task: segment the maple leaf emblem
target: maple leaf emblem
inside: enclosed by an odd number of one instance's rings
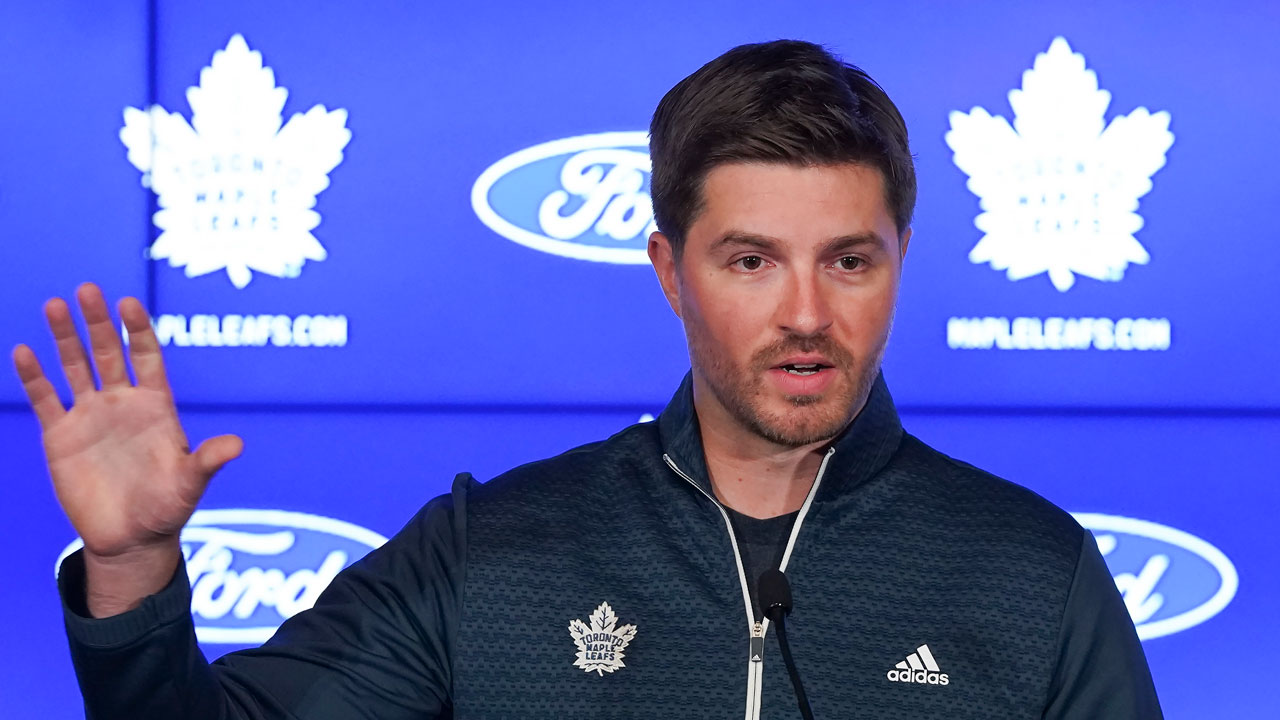
[[[988,263],[1014,281],[1046,272],[1059,292],[1073,287],[1076,274],[1100,280],[1119,281],[1129,263],[1147,264],[1151,256],[1133,235],[1144,225],[1137,212],[1139,198],[1152,189],[1151,176],[1162,167],[1174,137],[1169,131],[1170,115],[1140,107],[1105,124],[1104,117],[1112,96],[1099,87],[1095,72],[1086,68],[1084,56],[1072,51],[1065,38],[1058,36],[1023,75],[1022,87],[1008,93],[1015,123],[975,106],[970,113],[952,112],[945,140],[954,153],[955,164],[970,177],[966,186],[980,198],[981,212],[974,223],[985,234],[968,255],[971,263]]]
[[[631,624],[617,627],[617,617],[607,602],[603,602],[590,616],[591,626],[578,619],[571,620],[568,629],[578,649],[574,665],[581,668],[588,673],[595,671],[600,677],[606,672],[612,673],[625,666],[623,661],[624,651],[636,633],[636,626]]]
[[[236,288],[245,288],[256,271],[279,277],[297,277],[305,260],[324,260],[328,253],[311,232],[321,220],[314,208],[317,194],[329,186],[328,174],[343,160],[342,150],[351,140],[346,111],[317,105],[305,113],[295,113],[282,128],[282,113],[288,90],[275,85],[274,73],[237,33],[200,73],[200,85],[188,88],[187,99],[192,111],[192,122],[155,104],[144,110],[126,107],[120,137],[128,151],[128,161],[143,173],[141,183],[157,192],[159,208],[152,220],[162,232],[148,251],[153,259],[167,258],[172,267],[184,266],[188,278],[224,269]]]

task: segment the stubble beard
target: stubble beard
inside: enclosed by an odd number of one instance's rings
[[[872,356],[859,363],[854,356],[827,335],[786,337],[756,352],[744,369],[715,349],[714,343],[706,342],[703,329],[690,322],[687,335],[692,363],[714,396],[733,418],[749,431],[770,442],[785,447],[796,448],[832,439],[844,429],[862,407],[878,374],[887,342],[887,336],[879,343]],[[771,412],[767,407],[770,391],[765,374],[789,354],[820,352],[841,376],[826,393],[819,395],[783,395],[790,407],[786,413]]]

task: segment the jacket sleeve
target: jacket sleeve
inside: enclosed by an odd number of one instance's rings
[[[197,643],[190,609],[191,591],[183,561],[167,587],[124,614],[102,619],[87,617],[82,550],[63,560],[58,580],[71,656],[89,720],[139,719],[232,720],[375,718],[386,719],[448,717],[451,712],[451,660],[458,625],[466,558],[465,499],[470,475],[455,478],[452,493],[429,501],[396,536],[338,574],[311,608],[288,619],[262,647],[229,653],[208,664]]]
[[[1059,658],[1050,686],[1043,718],[1050,720],[1147,720],[1163,718],[1141,643],[1128,611],[1091,533],[1085,530],[1074,577],[1068,595],[1059,632]]]

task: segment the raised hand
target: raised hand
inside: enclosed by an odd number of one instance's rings
[[[14,347],[13,361],[30,403],[42,427],[43,446],[57,499],[84,543],[89,609],[95,616],[115,614],[136,606],[141,599],[165,586],[176,566],[179,550],[178,535],[195,508],[213,474],[242,451],[243,443],[235,434],[208,438],[193,453],[178,419],[159,347],[143,305],[134,297],[124,297],[117,306],[130,338],[129,354],[137,384],[130,383],[121,342],[100,289],[90,282],[77,287],[76,296],[87,325],[92,355],[92,365],[79,338],[68,307],[61,298],[50,298],[44,309],[73,398],[73,407],[65,409],[32,350],[24,344]],[[93,367],[97,368],[102,389],[95,389]]]

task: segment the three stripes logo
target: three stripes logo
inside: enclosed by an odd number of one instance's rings
[[[939,667],[928,646],[925,644],[920,646],[903,661],[897,663],[894,668],[887,672],[887,679],[893,682],[945,685],[949,685],[949,676],[945,673],[941,673]]]

